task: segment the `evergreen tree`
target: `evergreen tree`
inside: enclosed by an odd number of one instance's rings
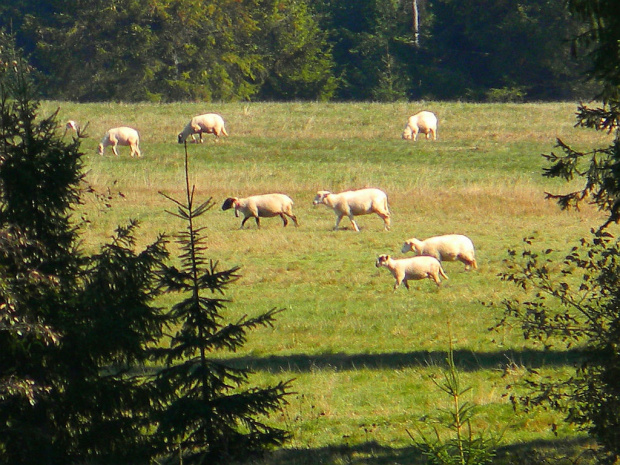
[[[166,255],[164,238],[160,238],[140,253],[135,252],[133,238],[136,223],[118,229],[114,239],[95,255],[86,255],[79,248],[80,231],[72,215],[81,200],[84,177],[79,137],[66,143],[58,134],[59,125],[55,114],[41,119],[38,114],[39,105],[28,69],[20,60],[9,60],[3,53],[1,60],[9,65],[0,77],[0,329],[0,462],[15,464],[124,463],[148,460],[152,449],[141,428],[149,424],[150,398],[145,385],[130,371],[134,364],[146,361],[148,345],[159,340],[163,322],[158,309],[152,306],[157,266]]]
[[[186,222],[186,229],[178,234],[178,242],[181,248],[180,267],[166,266],[161,277],[164,291],[178,293],[184,297],[172,307],[170,318],[171,326],[180,328],[172,337],[169,349],[162,349],[159,355],[166,365],[158,374],[155,382],[159,396],[163,401],[158,418],[157,440],[163,445],[163,453],[170,459],[168,463],[200,464],[205,463],[228,463],[232,460],[246,458],[273,446],[281,445],[288,437],[288,432],[263,424],[257,417],[268,414],[282,406],[289,391],[290,382],[280,382],[276,386],[244,389],[250,373],[248,369],[232,367],[210,356],[214,351],[223,350],[235,351],[246,343],[247,331],[259,326],[271,326],[279,310],[273,309],[254,318],[243,317],[235,323],[224,324],[222,314],[227,301],[222,297],[214,297],[213,294],[223,295],[228,286],[238,278],[238,267],[219,271],[216,263],[205,258],[206,245],[202,227],[197,226],[197,219],[214,205],[210,200],[197,205],[194,194],[196,189],[189,184],[187,145],[185,147],[186,199],[182,202],[165,196],[176,204],[177,210],[174,215]]]

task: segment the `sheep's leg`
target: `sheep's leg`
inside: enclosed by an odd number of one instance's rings
[[[244,225],[246,222],[250,217],[251,216],[245,216],[243,220],[242,221],[240,228],[241,230],[244,226]]]
[[[337,216],[336,222],[334,228],[334,230],[338,230],[339,225],[341,220],[342,220],[342,216]]]
[[[477,268],[477,264],[475,258],[471,258],[460,255],[456,258],[460,261],[465,264],[465,269],[468,270],[475,269]]]
[[[355,231],[359,232],[360,230],[355,220],[353,215],[349,215],[349,218],[353,226]]]
[[[410,288],[407,280],[403,280],[403,283],[408,291]]]
[[[288,225],[288,221],[284,214],[282,213],[279,214],[279,215],[283,221],[283,227],[286,227]]]
[[[112,149],[114,154],[118,157],[119,156],[117,150],[117,144],[113,144],[115,145],[112,145]]]
[[[292,219],[296,227],[300,226],[299,225],[298,221],[296,216],[292,214],[290,214],[284,213]]]
[[[390,229],[390,215],[382,214],[377,214],[383,219],[384,223],[384,230],[389,231]]]
[[[260,230],[260,220],[258,216],[255,217],[255,218],[258,230],[259,228]]]
[[[431,273],[430,271],[427,276],[428,278],[433,279],[435,283],[439,286],[441,285],[441,281],[440,280],[437,272]]]

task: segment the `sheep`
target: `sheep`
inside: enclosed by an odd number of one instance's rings
[[[260,217],[271,217],[280,216],[283,221],[283,226],[286,227],[288,223],[287,216],[293,220],[295,226],[299,226],[297,218],[293,213],[292,208],[293,202],[291,198],[283,194],[274,193],[270,194],[257,195],[244,198],[229,197],[225,200],[222,206],[222,210],[226,210],[235,207],[235,216],[237,217],[240,210],[244,216],[240,229],[242,229],[246,221],[252,217],[256,220],[257,227],[260,228]]]
[[[344,216],[348,216],[356,232],[360,230],[353,216],[375,213],[383,219],[385,231],[390,229],[390,213],[388,204],[387,195],[382,190],[374,188],[366,188],[352,191],[346,191],[336,194],[326,191],[318,191],[313,202],[314,206],[322,204],[332,208],[337,216],[334,230],[338,229],[340,222]]]
[[[426,111],[422,111],[410,117],[404,129],[402,136],[403,139],[416,141],[418,133],[422,133],[426,135],[426,139],[430,139],[432,137],[435,141],[437,138],[437,117],[432,112]]]
[[[76,121],[72,120],[68,120],[65,126],[65,130],[63,134],[63,139],[66,135],[68,131],[74,131],[79,138],[80,134],[80,127]]]
[[[473,242],[467,236],[456,234],[448,234],[450,235],[435,236],[422,241],[415,238],[412,238],[404,242],[402,249],[402,253],[412,251],[418,255],[430,256],[442,261],[460,261],[465,264],[465,270],[472,268],[476,269],[477,267]]]
[[[394,287],[395,292],[402,282],[408,290],[409,289],[408,280],[433,279],[437,286],[441,286],[441,281],[440,276],[447,280],[448,278],[439,261],[433,257],[425,256],[419,256],[408,258],[393,259],[388,255],[380,255],[375,264],[377,268],[382,266],[388,268],[396,280]]]
[[[195,134],[199,135],[200,144],[203,140],[202,133],[215,134],[216,141],[222,135],[228,136],[223,118],[219,114],[210,113],[194,116],[185,127],[182,132],[178,134],[178,143],[183,144],[191,134],[192,140],[196,142]]]
[[[135,129],[127,127],[119,127],[108,130],[98,147],[98,153],[103,156],[106,146],[112,146],[113,153],[118,157],[117,146],[118,145],[131,147],[131,157],[134,157],[134,153],[137,157],[141,157],[141,153],[139,147],[139,134]]]

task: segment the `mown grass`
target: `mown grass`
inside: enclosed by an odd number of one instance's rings
[[[551,152],[558,137],[580,149],[608,144],[610,136],[574,127],[575,103],[510,104],[426,103],[371,104],[275,103],[191,104],[78,104],[43,102],[44,114],[60,107],[60,118],[90,123],[83,146],[89,181],[101,192],[110,191],[112,210],[89,197],[82,209],[89,221],[84,227],[85,248],[95,248],[131,217],[141,220],[139,243],[144,245],[161,233],[172,234],[185,226],[164,211],[174,206],[157,192],[183,196],[183,149],[175,137],[192,115],[213,110],[225,115],[230,138],[189,145],[192,179],[200,199],[212,197],[216,205],[204,218],[211,257],[224,267],[241,266],[242,279],[229,289],[228,319],[284,307],[274,328],[255,331],[239,354],[213,354],[256,370],[250,384],[261,385],[295,377],[289,406],[271,421],[293,433],[288,447],[263,461],[267,464],[422,463],[409,435],[421,417],[434,414],[446,401],[429,377],[441,375],[451,336],[465,384],[472,386],[469,399],[480,406],[476,429],[504,432],[505,452],[516,456],[529,448],[569,450],[583,438],[574,428],[561,424],[555,436],[550,427],[561,419],[557,414],[513,412],[505,387],[518,381],[531,365],[551,375],[566,375],[576,355],[558,348],[552,352],[523,341],[517,328],[489,331],[501,315],[501,307],[482,303],[498,303],[519,291],[498,279],[508,248],[521,248],[522,237],[535,235],[540,248],[566,249],[602,221],[599,213],[589,207],[579,212],[563,212],[543,197],[545,191],[566,191],[570,186],[540,176],[545,163],[540,154]],[[440,289],[427,280],[392,293],[393,277],[373,264],[379,253],[398,255],[404,239],[454,232],[470,235],[477,247],[479,271],[465,272],[459,262],[444,265],[450,278]],[[341,231],[331,231],[335,218],[331,211],[310,205],[317,189],[340,190],[368,186],[380,187],[389,193],[393,230],[385,233],[376,215],[358,218],[362,231],[356,234],[344,219]],[[302,226],[283,229],[279,219],[264,219],[261,231],[250,221],[239,231],[240,219],[219,209],[224,197],[283,191],[292,197]],[[130,159],[124,147],[119,158],[95,155],[96,144],[110,126],[130,125],[141,131],[143,159]],[[434,110],[439,116],[439,141],[413,143],[399,139],[406,117],[423,108]]]

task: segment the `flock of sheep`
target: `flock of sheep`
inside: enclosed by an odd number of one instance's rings
[[[423,241],[413,238],[404,242],[401,253],[413,252],[415,257],[395,259],[387,255],[378,256],[375,267],[387,267],[395,278],[394,291],[402,284],[409,290],[408,280],[432,279],[439,287],[442,278],[448,279],[441,265],[441,261],[460,261],[465,264],[465,269],[477,269],[473,242],[468,237],[456,234],[431,237]],[[334,193],[327,191],[318,191],[313,202],[314,205],[324,205],[332,209],[336,215],[334,230],[337,230],[342,219],[347,216],[356,232],[360,228],[353,217],[375,213],[383,220],[385,230],[390,230],[390,214],[386,192],[375,188],[364,188],[356,190]],[[253,218],[260,229],[260,218],[280,217],[286,228],[289,217],[297,227],[298,221],[292,210],[293,202],[291,198],[281,193],[272,193],[241,198],[229,197],[223,202],[222,211],[234,208],[236,218],[241,213],[243,217],[241,224],[242,229],[248,219]],[[216,139],[223,135],[228,136],[223,118],[219,114],[210,113],[193,117],[178,135],[178,144],[186,143],[190,135],[195,143],[197,134],[203,142],[203,134],[214,134]],[[130,146],[131,156],[141,157],[139,146],[139,135],[136,130],[128,127],[119,127],[108,130],[98,146],[98,154],[103,155],[106,147],[111,146],[114,154],[118,157],[117,146]],[[416,141],[419,133],[425,134],[426,138],[436,140],[437,136],[437,118],[432,112],[422,111],[410,117],[403,131],[402,138]],[[71,129],[79,133],[79,126],[73,121],[69,121],[66,126],[67,130]]]

